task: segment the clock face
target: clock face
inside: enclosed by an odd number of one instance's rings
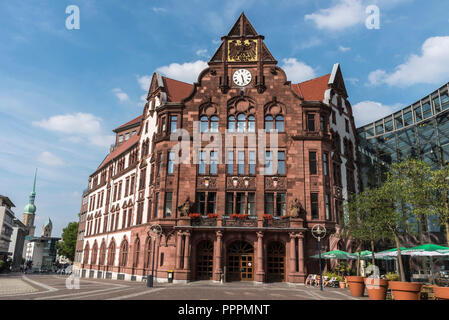
[[[235,71],[233,75],[233,80],[235,84],[242,87],[247,85],[251,82],[252,78],[252,76],[251,72],[245,69],[240,69],[236,71]]]

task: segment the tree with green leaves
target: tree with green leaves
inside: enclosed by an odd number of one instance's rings
[[[62,256],[64,256],[72,261],[74,261],[78,231],[78,222],[70,222],[67,227],[63,229],[62,237],[62,241],[57,243],[57,253]]]
[[[431,199],[431,207],[434,213],[438,214],[441,225],[445,226],[446,234],[446,242],[449,246],[449,164],[440,169],[432,171],[431,176],[430,186],[433,191]]]
[[[382,224],[379,223],[378,216],[383,209],[383,200],[378,189],[368,189],[361,193],[353,196],[347,204],[348,221],[345,227],[349,236],[360,243],[369,242],[372,254],[372,264],[375,265],[375,258],[374,254],[375,248],[375,242],[388,238],[388,233]],[[360,255],[358,255],[357,268],[357,273],[359,274],[360,266]]]

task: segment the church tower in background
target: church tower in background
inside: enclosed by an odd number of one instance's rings
[[[34,203],[36,195],[35,190],[36,185],[37,169],[36,169],[33,186],[33,188],[29,198],[29,203],[25,206],[22,220],[23,224],[27,227],[29,237],[30,236],[34,236],[35,228],[34,223],[35,217],[36,207]]]

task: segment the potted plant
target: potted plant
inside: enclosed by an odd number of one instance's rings
[[[346,279],[348,283],[352,297],[361,297],[364,295],[365,285],[364,281],[364,277],[360,276],[347,276]]]
[[[208,219],[216,219],[218,216],[218,214],[214,213],[209,213],[207,216]]]
[[[385,279],[382,279],[378,277],[367,277],[369,278],[365,278],[365,286],[367,290],[370,300],[386,300],[386,298],[388,286],[389,281]]]
[[[194,219],[199,219],[201,218],[201,214],[197,213],[190,213],[189,216],[189,218]]]
[[[449,300],[449,287],[445,287],[435,286],[433,287],[434,295],[438,300]]]
[[[271,214],[264,214],[263,217],[265,220],[272,220],[273,218]]]
[[[420,295],[421,289],[423,285],[422,283],[412,282],[394,281],[390,281],[389,283],[389,287],[392,291],[392,295],[394,300],[420,300]]]

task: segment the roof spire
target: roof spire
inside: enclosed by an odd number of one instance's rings
[[[35,173],[33,186],[32,193],[36,194],[35,193],[35,189],[36,183],[37,172],[38,168],[36,168]]]
[[[34,204],[36,194],[35,190],[36,186],[37,174],[37,169],[36,167],[34,179],[32,192],[30,193],[29,200],[28,204],[25,206],[24,211],[25,214],[34,214],[36,210],[36,208]]]

